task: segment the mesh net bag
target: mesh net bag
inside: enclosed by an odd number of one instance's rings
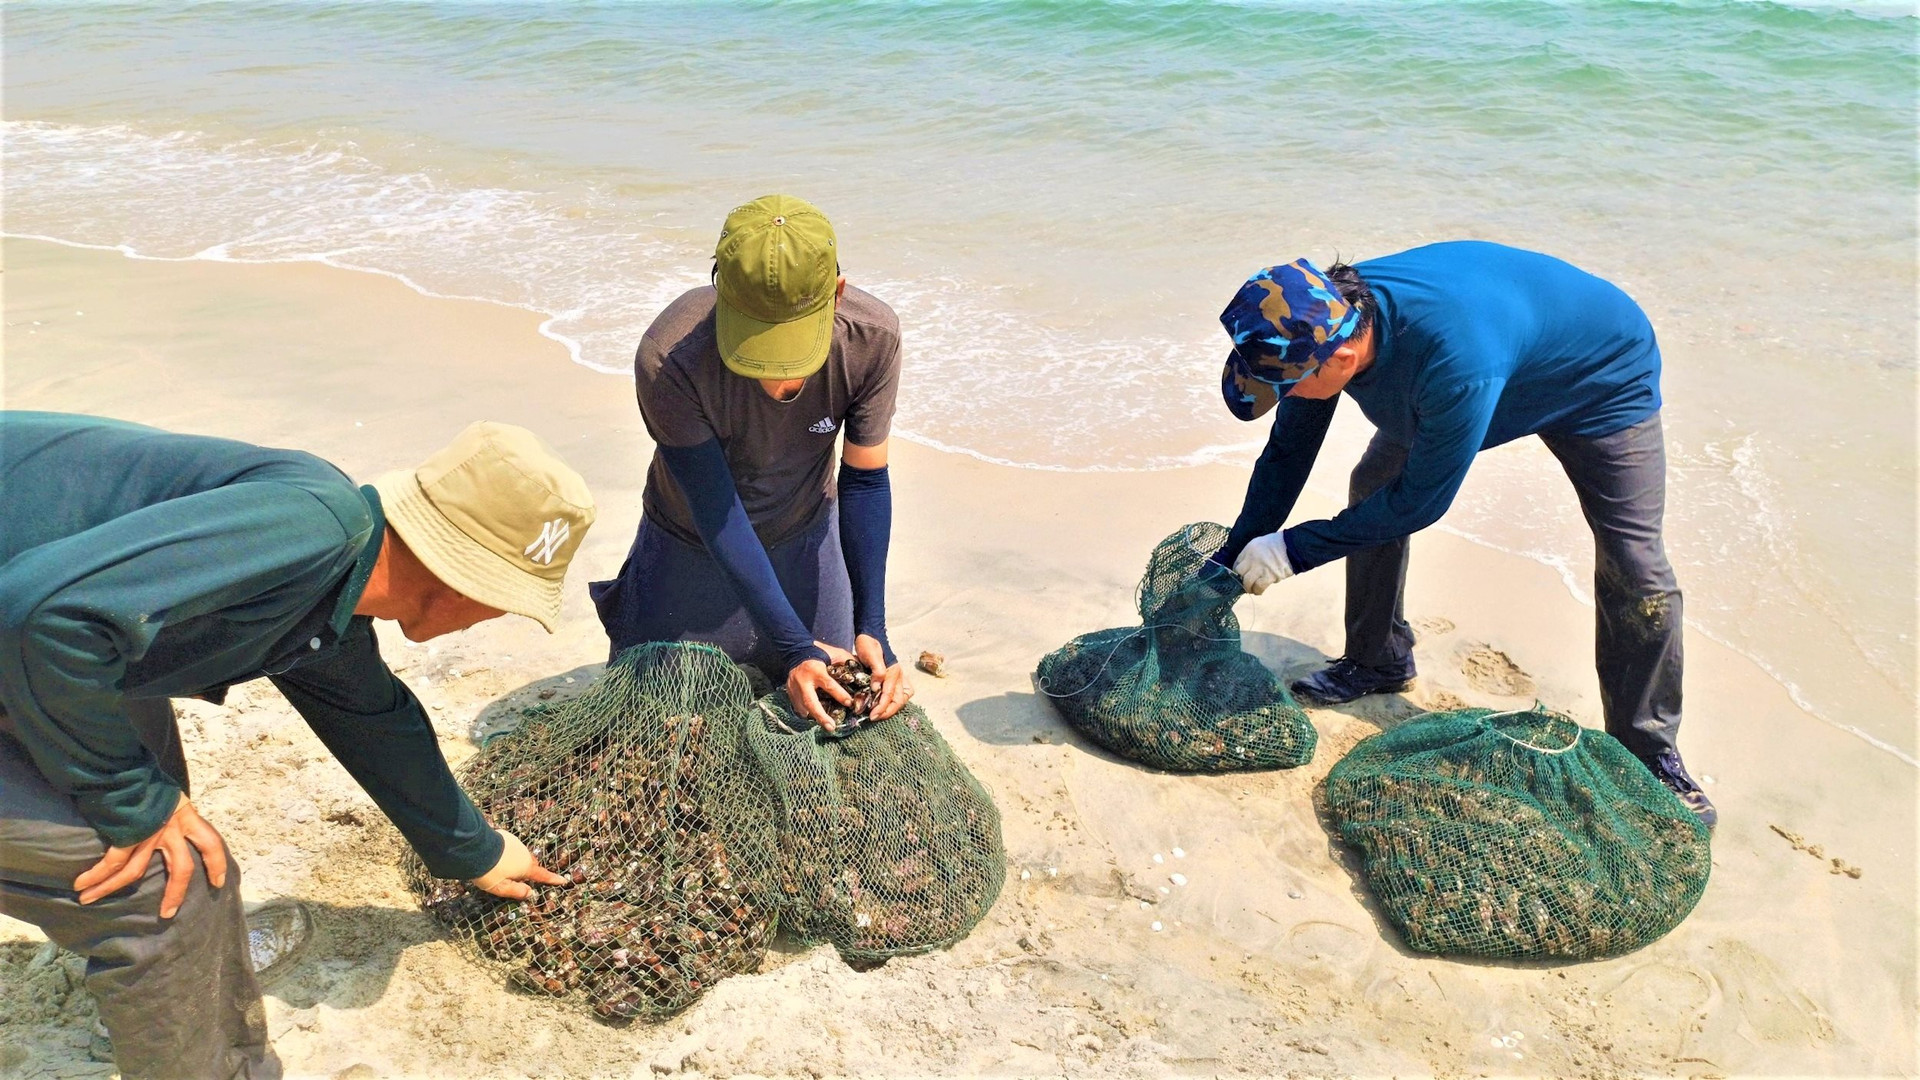
[[[1661,937],[1686,917],[1704,891],[1711,863],[1707,831],[1692,812],[1613,737],[1537,708],[1512,714],[1473,709],[1429,714],[1362,741],[1332,769],[1325,784],[1328,804],[1343,839],[1361,851],[1368,885],[1411,948],[1432,953],[1508,958],[1593,959],[1632,951]]]
[[[1111,752],[1155,768],[1178,772],[1210,772],[1297,767],[1311,761],[1317,733],[1275,674],[1241,648],[1239,624],[1231,609],[1244,591],[1236,575],[1207,561],[1227,539],[1227,529],[1215,523],[1197,523],[1183,528],[1158,544],[1137,590],[1141,627],[1111,629],[1083,635],[1042,659],[1037,671],[1037,686],[1076,730]]]
[[[773,801],[742,743],[751,703],[746,676],[718,650],[702,645],[650,644],[627,651],[577,698],[529,710],[519,729],[490,741],[459,776],[463,786],[493,824],[517,835],[546,867],[574,878],[571,888],[540,888],[528,902],[502,901],[455,881],[435,880],[410,853],[407,878],[425,908],[467,946],[508,971],[512,982],[530,991],[581,1000],[604,1020],[661,1019],[687,1007],[720,978],[759,967],[775,927]]]
[[[778,870],[783,930],[802,943],[831,942],[848,961],[871,963],[948,946],[966,936],[987,914],[1002,888],[1007,862],[995,803],[917,706],[909,705],[887,720],[867,723],[841,738],[822,731],[795,713],[783,690],[759,701],[759,722],[748,724],[747,744],[778,795],[781,829]]]

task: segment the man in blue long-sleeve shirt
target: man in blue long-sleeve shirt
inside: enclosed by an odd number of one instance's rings
[[[1325,704],[1403,689],[1414,674],[1412,633],[1401,612],[1410,535],[1440,520],[1479,451],[1534,434],[1561,460],[1596,538],[1597,660],[1606,728],[1711,825],[1715,810],[1681,763],[1676,743],[1681,707],[1682,599],[1662,543],[1666,462],[1660,419],[1660,354],[1648,318],[1622,290],[1553,257],[1481,241],[1435,244],[1324,273],[1305,260],[1260,271],[1246,282],[1221,317],[1233,342],[1222,391],[1235,414],[1248,421],[1278,406],[1268,445],[1257,463],[1241,513],[1216,561],[1233,568],[1251,592],[1336,559],[1347,559],[1346,650],[1330,667],[1293,684],[1298,695]],[[1281,528],[1302,490],[1342,392],[1354,399],[1378,430],[1352,475],[1349,507],[1333,517]]]
[[[477,423],[421,466],[358,487],[330,464],[302,453],[82,416],[0,411],[0,898],[0,912],[40,926],[53,940],[88,957],[87,979],[125,1077],[275,1077],[233,864],[217,831],[193,808],[169,697],[221,698],[229,685],[268,677],[399,829],[432,872],[505,897],[526,897],[527,883],[564,884],[510,835],[493,829],[455,783],[419,701],[382,661],[370,621],[389,617],[418,642],[512,611],[554,628],[565,570],[594,514],[585,484],[529,432],[502,424]]]
[[[845,706],[852,700],[827,671],[849,649],[874,672],[881,687],[870,716],[882,720],[898,711],[914,692],[888,641],[884,600],[892,510],[887,448],[901,365],[898,318],[882,301],[845,283],[833,227],[818,209],[792,196],[771,195],[736,208],[725,221],[715,253],[714,285],[688,291],[665,309],[643,335],[634,364],[639,409],[657,447],[644,490],[644,516],[619,577],[590,586],[614,653],[648,641],[707,641],[785,685],[797,711],[832,731],[822,694]]]

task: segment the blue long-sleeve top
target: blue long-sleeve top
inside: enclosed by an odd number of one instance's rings
[[[1642,310],[1618,287],[1547,255],[1486,242],[1459,241],[1431,245],[1355,265],[1378,300],[1374,361],[1343,390],[1385,436],[1410,450],[1402,475],[1333,518],[1304,522],[1283,532],[1290,563],[1300,572],[1426,528],[1445,514],[1477,452],[1540,431],[1590,437],[1616,433],[1659,410],[1660,356],[1652,327]],[[1229,563],[1251,539],[1280,529],[1301,491],[1337,406],[1338,397],[1322,401],[1284,397],[1221,560]]]
[[[0,712],[40,772],[110,844],[129,846],[156,832],[176,808],[181,791],[160,769],[122,711],[122,699],[213,695],[236,682],[270,678],[439,877],[477,878],[497,863],[503,842],[454,781],[419,701],[383,662],[368,617],[353,614],[378,554],[385,526],[377,495],[311,455],[83,416],[0,411]]]

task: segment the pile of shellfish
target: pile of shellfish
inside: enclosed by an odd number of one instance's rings
[[[1603,732],[1572,730],[1575,743],[1549,751],[1500,740],[1497,752],[1469,742],[1448,745],[1444,714],[1409,721],[1390,735],[1415,736],[1423,724],[1442,732],[1430,743],[1407,737],[1411,750],[1400,760],[1380,755],[1350,773],[1344,761],[1328,776],[1327,801],[1343,838],[1360,850],[1369,886],[1412,949],[1440,954],[1519,958],[1584,959],[1622,954],[1659,938],[1685,918],[1700,897],[1710,871],[1711,852],[1703,826]],[[1356,747],[1350,758],[1365,756],[1369,740]]]
[[[724,819],[744,811],[715,788],[715,774],[734,770],[702,715],[658,720],[660,739],[597,739],[556,762],[526,753],[542,736],[530,731],[511,768],[477,769],[469,788],[493,824],[519,836],[544,866],[571,879],[566,887],[541,887],[525,902],[505,901],[480,893],[461,882],[416,878],[425,909],[490,960],[508,965],[512,981],[526,990],[560,997],[579,993],[597,1016],[614,1021],[669,1015],[688,1006],[721,977],[758,968],[777,921],[755,868],[770,857],[745,838],[752,832]]]
[[[495,899],[461,882],[433,879],[416,856],[408,856],[408,876],[425,909],[470,948],[529,992],[581,1000],[604,1020],[661,1019],[683,1010],[724,976],[758,969],[777,926],[795,925],[798,942],[832,941],[849,960],[875,961],[952,944],[981,921],[997,896],[1006,870],[999,818],[991,798],[916,707],[878,724],[870,720],[877,682],[858,660],[834,665],[835,676],[856,700],[831,734],[798,717],[779,691],[754,703],[746,673],[711,647],[659,642],[625,652],[577,698],[527,709],[518,728],[487,745],[461,773],[462,785],[491,823],[518,836],[545,867],[571,879],[520,902]]]
[[[1232,641],[1201,639],[1172,628],[1126,628],[1083,635],[1043,659],[1037,672],[1038,685],[1072,727],[1110,752],[1149,766],[1176,772],[1213,772],[1296,767],[1310,761],[1318,738],[1304,712],[1295,705],[1270,670]]]
[[[943,947],[963,937],[989,910],[1004,881],[1005,859],[998,814],[991,799],[916,705],[838,739],[793,730],[798,721],[781,695],[762,700],[770,722],[748,732],[747,745],[778,791],[781,815],[777,864],[783,928],[799,941],[831,941],[849,961],[871,961]]]
[[[828,714],[835,722],[837,734],[849,734],[860,726],[871,722],[870,713],[880,694],[880,687],[875,685],[874,675],[865,663],[853,656],[829,666],[829,673],[852,698],[851,706],[841,705],[838,701],[823,695],[821,700]]]

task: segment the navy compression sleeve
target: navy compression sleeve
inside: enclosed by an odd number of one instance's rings
[[[855,631],[876,638],[889,667],[897,661],[886,633],[885,580],[892,514],[890,479],[887,465],[871,470],[855,468],[843,461],[838,472],[841,547],[851,581]]]
[[[808,659],[828,660],[784,593],[769,558],[742,505],[722,448],[716,438],[691,447],[658,447],[670,473],[686,495],[697,528],[709,552],[715,557],[757,624],[771,637],[789,671]]]

